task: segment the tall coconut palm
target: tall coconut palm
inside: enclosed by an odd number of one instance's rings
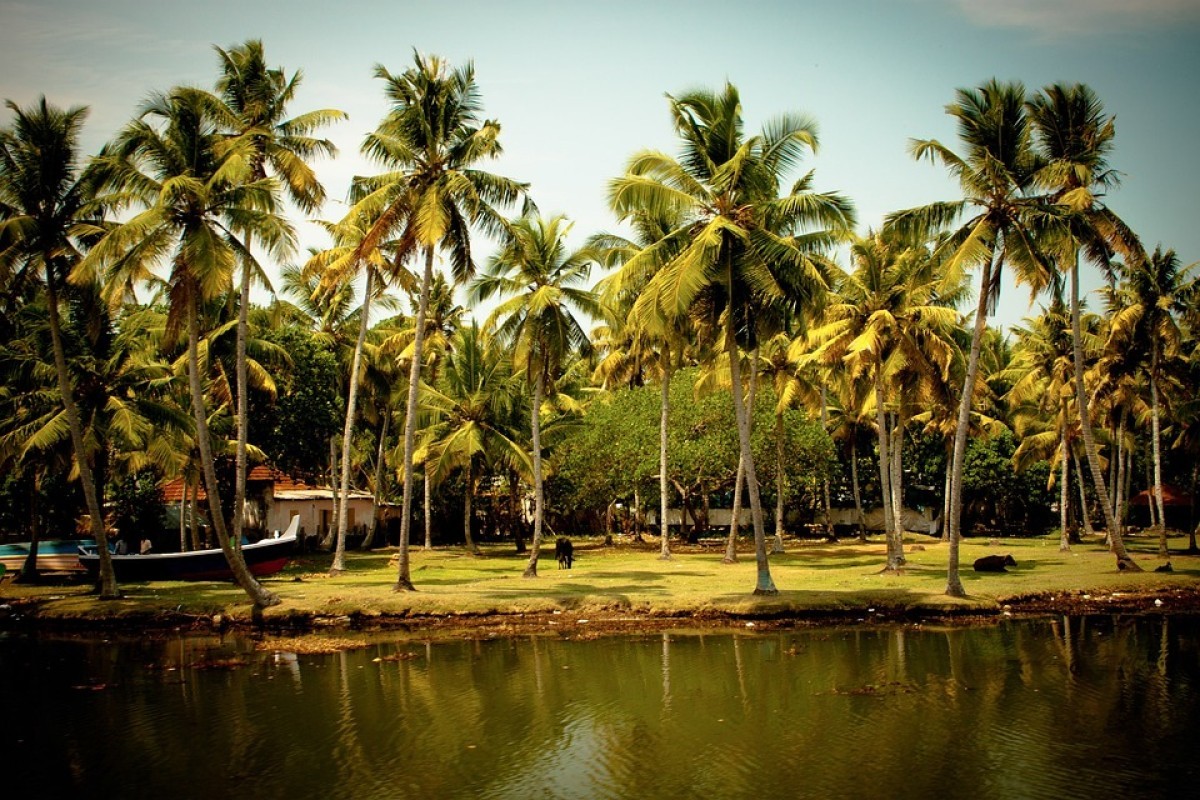
[[[679,223],[678,219],[635,214],[632,220],[636,235],[635,241],[608,234],[595,235],[589,241],[606,267],[619,267],[615,273],[597,284],[596,290],[608,315],[614,345],[597,367],[595,377],[605,389],[610,388],[614,378],[632,386],[650,371],[657,373],[660,381],[659,485],[660,559],[670,561],[669,522],[668,428],[670,415],[670,381],[688,339],[687,321],[655,314],[643,319],[641,326],[631,318],[632,306],[652,275],[643,270],[656,267],[652,261],[638,273],[630,274],[623,267],[643,250],[653,246]]]
[[[669,98],[675,129],[683,143],[680,159],[649,150],[632,157],[625,175],[610,183],[610,205],[623,220],[637,214],[674,216],[683,222],[625,265],[628,271],[646,270],[654,273],[634,308],[635,317],[678,318],[697,313],[723,328],[733,387],[742,386],[738,349],[753,350],[760,332],[750,321],[766,304],[783,303],[797,309],[820,301],[827,289],[828,263],[808,246],[813,241],[833,238],[826,231],[842,232],[853,226],[853,210],[840,195],[812,193],[810,176],[802,177],[789,191],[781,192],[783,178],[817,142],[815,124],[799,115],[783,115],[767,123],[760,135],[745,137],[740,96],[728,83],[721,93],[699,90]],[[732,394],[749,491],[756,546],[756,594],[777,593],[768,565],[762,509],[751,451],[749,414],[740,391]]]
[[[1110,322],[1109,350],[1142,352],[1146,354],[1145,373],[1149,383],[1151,420],[1151,442],[1154,476],[1153,499],[1157,507],[1159,523],[1159,556],[1168,558],[1162,479],[1160,401],[1161,387],[1168,364],[1179,357],[1184,335],[1180,325],[1181,316],[1188,312],[1188,300],[1196,295],[1198,280],[1190,274],[1194,264],[1184,268],[1173,250],[1163,251],[1159,246],[1149,258],[1125,265],[1123,269],[1123,295],[1126,303]]]
[[[91,186],[80,177],[78,139],[87,111],[83,106],[64,110],[51,105],[44,98],[26,110],[9,101],[6,106],[16,115],[12,127],[0,130],[0,272],[6,288],[23,275],[41,275],[45,286],[57,384],[69,428],[74,455],[89,514],[91,529],[100,553],[100,596],[106,600],[120,596],[109,557],[102,510],[91,465],[92,455],[85,442],[73,384],[67,364],[61,325],[61,300],[69,275],[82,257],[72,238],[72,228],[92,215],[88,208]]]
[[[507,298],[491,314],[485,327],[494,332],[498,341],[510,347],[516,369],[523,371],[532,390],[531,424],[534,489],[534,537],[524,577],[536,577],[544,523],[543,465],[541,427],[542,406],[571,353],[590,350],[590,341],[579,315],[601,316],[601,308],[592,293],[579,285],[588,278],[596,254],[587,247],[569,251],[566,240],[571,226],[563,216],[546,218],[526,216],[510,223],[510,232],[499,252],[490,259],[483,274],[470,286],[472,302],[484,302],[494,297]]]
[[[958,282],[966,269],[981,266],[976,313],[960,401],[951,462],[947,595],[966,596],[959,574],[959,546],[962,505],[962,471],[979,367],[979,358],[987,317],[997,298],[1004,266],[1015,267],[1017,282],[1027,284],[1035,294],[1051,282],[1052,270],[1034,242],[1044,210],[1035,192],[1034,178],[1041,163],[1033,149],[1033,140],[1025,106],[1025,90],[1020,83],[1002,83],[992,79],[977,89],[959,89],[946,112],[955,118],[964,153],[960,155],[936,140],[914,140],[910,148],[915,158],[939,162],[959,181],[963,197],[959,200],[940,202],[891,214],[887,223],[902,233],[914,234],[923,239],[969,215],[968,219],[942,240],[938,254],[948,280]]]
[[[287,118],[287,107],[294,97],[301,81],[299,70],[289,78],[283,69],[273,69],[268,66],[261,40],[249,40],[229,50],[218,48],[222,71],[216,87],[223,105],[215,109],[229,133],[248,144],[249,172],[252,180],[263,180],[269,173],[277,176],[288,198],[304,212],[312,212],[321,206],[325,198],[324,189],[306,160],[316,155],[336,156],[336,149],[332,142],[310,136],[311,132],[346,116],[343,112],[329,109],[310,112],[293,118]],[[242,265],[237,328],[236,378],[237,386],[237,437],[233,518],[233,536],[240,541],[244,522],[248,429],[248,390],[246,347],[253,261],[245,260]],[[252,232],[244,232],[246,250],[252,249]]]
[[[253,258],[242,237],[251,234],[270,255],[285,259],[295,248],[293,228],[278,214],[278,182],[273,179],[254,179],[249,169],[249,143],[231,147],[211,116],[212,95],[187,88],[153,96],[137,119],[126,126],[92,163],[96,180],[112,192],[108,199],[118,208],[139,204],[143,209],[104,233],[76,270],[83,276],[102,273],[110,302],[120,303],[164,261],[170,263],[168,333],[174,337],[183,326],[187,334],[188,373],[192,408],[212,524],[236,580],[258,608],[279,603],[276,596],[262,587],[248,571],[237,540],[228,537],[217,484],[199,359],[201,304],[228,291],[236,262]]]
[[[1075,344],[1075,382],[1082,437],[1095,489],[1100,499],[1110,543],[1119,569],[1141,569],[1128,555],[1103,476],[1089,412],[1089,398],[1085,390],[1080,325],[1079,275],[1082,253],[1103,269],[1108,269],[1111,253],[1116,252],[1132,263],[1144,258],[1140,242],[1121,220],[1100,200],[1105,192],[1119,183],[1119,177],[1108,162],[1115,134],[1113,117],[1106,117],[1100,99],[1083,84],[1055,85],[1045,88],[1028,102],[1028,115],[1033,124],[1044,164],[1035,176],[1039,185],[1050,191],[1057,221],[1061,223],[1057,253],[1060,271],[1069,273],[1073,337]]]
[[[469,237],[472,226],[494,236],[504,231],[504,220],[496,206],[508,206],[523,197],[528,186],[481,170],[479,165],[500,155],[499,122],[481,119],[482,106],[472,64],[455,69],[441,58],[414,53],[414,65],[399,76],[378,65],[374,74],[385,82],[385,92],[393,107],[364,143],[363,152],[383,166],[386,172],[370,177],[356,179],[349,219],[359,220],[366,233],[355,250],[359,259],[394,237],[400,244],[395,263],[417,255],[423,256],[405,420],[402,511],[397,591],[412,590],[408,550],[412,500],[414,435],[426,319],[435,252],[440,248],[448,254],[454,281],[464,281],[474,273]]]

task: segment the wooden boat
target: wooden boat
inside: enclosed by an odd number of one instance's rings
[[[135,582],[161,580],[218,581],[233,579],[232,574],[221,548],[171,553],[154,553],[111,556],[117,582]],[[257,542],[243,545],[241,551],[251,573],[257,576],[271,575],[283,569],[290,557],[296,543],[299,524],[297,515],[284,533],[273,538],[265,538]],[[90,548],[80,547],[78,558],[93,580],[99,573],[99,556],[94,545]]]
[[[79,546],[95,547],[94,539],[87,539],[56,539],[39,541],[37,565],[40,572],[63,572],[80,571],[84,569],[79,560]],[[0,565],[5,566],[8,573],[19,573],[25,562],[31,547],[31,542],[23,542],[0,545]]]

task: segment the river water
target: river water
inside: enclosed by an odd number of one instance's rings
[[[739,635],[678,632],[599,638],[533,637],[433,643],[379,639],[364,649],[324,656],[257,650],[250,638],[203,636],[109,638],[0,633],[0,787],[4,797],[205,798],[954,798],[1124,798],[1200,796],[1200,617],[1059,617],[964,629],[920,626],[825,628]]]

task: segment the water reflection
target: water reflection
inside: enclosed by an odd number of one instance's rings
[[[1052,618],[981,628],[859,628],[739,635],[678,632],[585,641],[541,637],[437,643],[381,641],[361,650],[325,656],[257,651],[249,639],[181,636],[169,640],[0,637],[0,707],[6,709],[0,751],[22,766],[12,796],[441,798],[612,797],[1168,797],[1174,786],[1195,786],[1192,744],[1200,730],[1198,622],[1195,618]]]

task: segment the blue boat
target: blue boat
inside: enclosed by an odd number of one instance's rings
[[[81,546],[95,548],[95,539],[55,539],[39,541],[37,567],[40,572],[78,572],[84,569],[79,560],[79,550]],[[30,552],[31,542],[23,542],[0,545],[0,565],[4,566],[9,573],[18,573],[22,568]]]

